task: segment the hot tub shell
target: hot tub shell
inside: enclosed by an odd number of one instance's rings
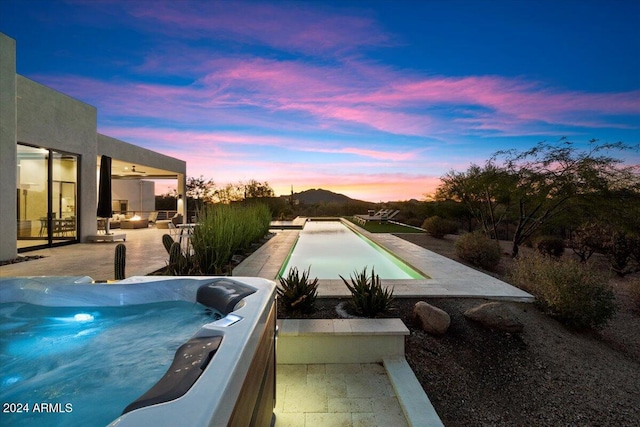
[[[209,363],[190,389],[177,399],[132,410],[115,419],[109,426],[138,426],[142,425],[165,426],[187,425],[191,426],[270,425],[275,404],[275,338],[276,322],[275,283],[266,279],[247,277],[219,278],[215,277],[161,277],[145,276],[131,278],[111,284],[95,284],[90,277],[34,277],[0,278],[0,300],[4,302],[22,302],[47,306],[117,306],[179,300],[195,302],[199,288],[213,280],[232,280],[253,288],[255,292],[243,298],[228,316],[202,326],[193,338],[222,336],[221,344]]]

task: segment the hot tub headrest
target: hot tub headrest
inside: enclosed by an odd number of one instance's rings
[[[256,292],[256,289],[240,282],[225,278],[214,279],[210,282],[199,287],[196,298],[197,302],[212,308],[220,312],[223,316],[229,314],[240,301],[247,296]]]
[[[124,409],[123,414],[140,408],[174,400],[184,395],[200,377],[218,349],[222,340],[221,336],[193,338],[181,346],[177,351],[170,367],[163,377],[150,389],[143,395],[130,404]]]

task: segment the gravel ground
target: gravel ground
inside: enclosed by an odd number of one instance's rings
[[[640,315],[631,297],[630,286],[638,286],[638,276],[612,281],[618,300],[619,312],[608,326],[600,331],[577,332],[569,329],[543,313],[533,304],[509,303],[516,311],[524,326],[523,334],[510,334],[488,330],[464,318],[463,311],[487,301],[475,299],[429,299],[425,301],[448,312],[451,317],[451,326],[443,337],[430,336],[418,328],[410,315],[417,299],[397,299],[395,311],[387,317],[401,317],[411,331],[406,340],[406,358],[446,426],[529,426],[640,426]],[[457,260],[453,251],[453,235],[441,240],[424,235],[400,235],[408,240],[433,251]],[[335,308],[340,301],[333,299],[317,299],[317,312],[305,317],[324,318],[338,317]],[[510,259],[506,254],[500,267],[492,275],[502,278],[510,268]],[[509,247],[505,241],[505,253]]]

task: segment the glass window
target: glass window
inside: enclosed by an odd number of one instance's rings
[[[17,187],[16,191],[17,203],[17,216],[18,239],[17,246],[19,250],[37,247],[50,246],[55,242],[77,240],[77,186],[78,156],[35,147],[18,144],[17,149]]]

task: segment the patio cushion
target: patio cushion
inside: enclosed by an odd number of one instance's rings
[[[161,229],[168,229],[169,227],[169,223],[172,221],[170,220],[157,220],[156,223],[156,228]]]

